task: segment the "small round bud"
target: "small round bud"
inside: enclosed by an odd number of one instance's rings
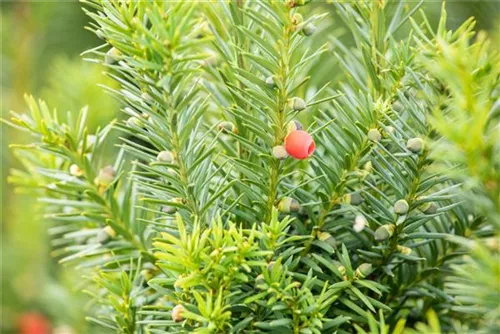
[[[395,132],[395,128],[391,126],[387,126],[385,129],[386,133],[389,134],[394,134]]]
[[[425,203],[421,208],[421,211],[426,214],[430,214],[428,215],[435,214],[437,211],[437,206],[432,202],[427,202],[429,203]]]
[[[302,28],[301,31],[305,36],[309,36],[313,35],[316,29],[316,26],[314,24],[310,23],[307,23],[309,24],[305,24]]]
[[[367,263],[363,263],[356,269],[355,273],[355,276],[358,278],[364,278],[371,274],[373,270],[372,265],[373,264]]]
[[[176,322],[180,322],[184,320],[182,314],[185,310],[184,306],[179,304],[180,305],[176,305],[172,310],[171,315],[173,321]]]
[[[199,25],[197,29],[196,36],[194,36],[198,39],[200,39],[209,35],[210,35],[211,31],[209,25],[207,21],[204,21]]]
[[[306,132],[301,130],[290,132],[290,134],[285,138],[285,146],[287,153],[291,156],[296,159],[302,160],[308,158],[314,153],[315,149],[315,143],[312,137]]]
[[[142,121],[138,118],[134,116],[133,116],[129,118],[126,122],[129,127],[142,127]]]
[[[357,215],[355,218],[353,225],[353,230],[358,233],[359,233],[364,230],[364,229],[368,223],[366,219],[363,215]]]
[[[217,248],[213,250],[210,254],[211,257],[216,258],[220,255],[221,251],[220,252],[220,248]]]
[[[259,274],[256,278],[255,282],[257,287],[264,284],[265,283],[265,279],[263,275],[264,274]]]
[[[275,263],[275,261],[272,261],[268,264],[267,269],[268,271],[272,271],[274,267]]]
[[[297,25],[301,24],[304,20],[302,15],[298,13],[294,13],[291,18],[292,24]]]
[[[387,224],[380,226],[375,232],[375,240],[378,241],[383,241],[391,237],[393,234],[395,230],[395,225],[393,224]]]
[[[174,170],[176,169],[171,168],[167,168],[167,173],[173,177],[176,177],[178,175],[176,171]]]
[[[99,243],[103,244],[107,242],[116,236],[116,232],[109,226],[107,226],[105,227],[99,231],[96,237],[96,241]]]
[[[276,145],[278,146],[273,147],[272,152],[273,157],[280,160],[284,159],[288,157],[288,154],[284,146],[280,145]]]
[[[233,132],[231,133],[237,134],[238,132],[236,127],[232,122],[226,121],[222,121],[224,122],[219,123],[218,127],[217,125],[218,130],[224,133],[228,133]]]
[[[294,131],[302,130],[303,128],[302,124],[299,121],[295,120],[291,120],[287,125],[287,135]]]
[[[381,139],[381,134],[378,129],[370,129],[367,135],[368,139],[373,142],[379,142]]]
[[[397,250],[398,252],[403,254],[406,255],[410,255],[412,251],[411,248],[405,246],[397,245]]]
[[[408,213],[409,209],[409,205],[407,201],[403,199],[399,200],[395,203],[393,208],[395,213],[399,215],[404,215]]]
[[[368,171],[368,173],[372,171],[373,167],[372,163],[370,162],[372,161],[368,161],[364,164],[363,168],[367,173]]]
[[[345,275],[346,273],[346,268],[342,265],[337,268],[340,273],[340,274]]]
[[[399,101],[397,101],[392,104],[392,108],[395,112],[400,113],[404,111],[404,107],[402,103]]]
[[[177,208],[175,206],[171,206],[165,205],[166,206],[162,206],[161,210],[163,213],[172,214],[176,212]]]
[[[287,213],[295,212],[299,211],[300,207],[298,201],[290,197],[285,197],[280,200],[280,201],[278,205],[278,208],[280,212]]]
[[[121,53],[119,50],[114,47],[112,47],[105,55],[105,63],[108,64],[112,64],[116,63],[120,59]]]
[[[160,162],[168,163],[172,163],[174,159],[173,154],[169,151],[161,151],[157,156],[157,161]]]
[[[176,212],[178,208],[177,206],[173,205],[164,205],[161,209],[161,211],[168,214],[172,214]],[[174,198],[170,201],[173,203],[178,204],[185,204],[186,202],[184,198]]]
[[[116,175],[116,172],[112,166],[106,166],[100,170],[98,175],[95,179],[94,181],[96,185],[103,186],[107,186],[112,183]]]
[[[265,81],[266,85],[270,88],[274,88],[278,85],[276,85],[275,77],[274,76],[271,76],[267,77]]]
[[[70,174],[73,176],[79,177],[83,175],[83,171],[78,165],[74,164],[73,163],[70,167]]]
[[[424,146],[424,141],[420,138],[416,137],[418,138],[412,138],[407,141],[406,148],[410,151],[414,153],[419,153],[423,150]]]
[[[142,273],[143,278],[144,276],[144,281],[147,282],[153,278],[154,278],[155,274],[154,274],[153,270],[149,269],[142,270]]]
[[[359,192],[352,192],[354,193],[346,194],[345,197],[345,202],[352,205],[356,206],[361,204],[363,203],[363,199],[360,194]]]
[[[498,252],[500,251],[500,238],[496,237],[493,237],[485,239],[485,244],[491,251]]]
[[[301,111],[305,109],[306,109],[307,105],[305,101],[301,98],[297,97],[292,97],[294,98],[289,99],[288,104],[289,107],[295,111]]]

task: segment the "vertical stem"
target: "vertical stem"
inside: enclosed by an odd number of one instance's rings
[[[288,97],[286,88],[288,83],[289,65],[289,58],[287,52],[290,46],[290,29],[288,26],[284,26],[282,39],[283,45],[282,52],[279,54],[281,63],[280,72],[276,79],[280,80],[279,91],[277,98],[277,107],[276,111],[277,119],[277,123],[275,124],[274,145],[280,145],[284,142],[285,133],[284,129],[286,124],[286,108]],[[267,203],[267,209],[265,221],[269,221],[271,219],[272,209],[278,193],[279,179],[280,172],[282,165],[280,161],[276,159],[274,159],[271,164],[269,188],[269,195]],[[287,10],[287,15],[290,15],[290,8],[286,6]]]
[[[386,52],[386,45],[383,39],[385,27],[384,19],[383,19],[385,3],[383,0],[378,0],[371,3],[372,6],[370,16],[371,29],[370,30],[370,46],[374,68],[378,76],[383,77],[383,71],[380,70],[386,65],[385,59],[383,56]],[[308,253],[311,247],[317,232],[324,226],[327,217],[329,213],[340,200],[344,194],[348,172],[354,170],[358,165],[363,156],[361,154],[370,144],[369,140],[365,140],[354,154],[353,161],[349,166],[344,166],[341,177],[325,208],[322,209],[316,225],[311,232],[312,238],[307,241],[304,249],[301,254],[304,255]],[[368,81],[374,101],[376,101],[380,98],[385,98],[388,92],[396,94],[395,88],[399,86],[401,78],[395,82],[388,90],[383,84],[378,87],[370,81],[368,73]],[[374,108],[374,121],[369,126],[377,127],[381,112]]]

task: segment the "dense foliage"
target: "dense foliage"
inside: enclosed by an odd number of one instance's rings
[[[106,44],[85,53],[89,60],[102,63],[119,86],[107,90],[124,104],[125,121],[112,122],[90,134],[86,126],[87,109],[64,120],[44,102],[27,97],[30,115],[14,114],[9,123],[35,136],[33,144],[13,146],[25,169],[13,171],[10,181],[35,191],[49,221],[55,258],[81,271],[84,290],[94,298],[87,318],[109,332],[130,333],[329,333],[496,332],[500,327],[499,247],[500,195],[499,93],[500,57],[483,33],[475,34],[472,18],[455,31],[446,30],[446,9],[436,30],[418,10],[421,3],[362,1],[333,3],[342,22],[332,19],[303,0],[273,1],[192,2],[88,0],[85,9],[93,21],[91,28]],[[308,159],[295,159],[282,150],[290,133],[302,128],[314,138],[316,150]],[[102,152],[114,138],[113,131],[121,134],[113,161],[106,161]]]

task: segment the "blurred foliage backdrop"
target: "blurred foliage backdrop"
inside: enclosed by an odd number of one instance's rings
[[[44,99],[61,113],[76,112],[85,105],[89,106],[91,124],[93,128],[108,122],[116,116],[120,105],[103,91],[97,84],[112,86],[113,82],[102,74],[102,68],[82,60],[80,53],[98,44],[98,40],[84,28],[88,21],[77,1],[22,1],[0,2],[1,70],[1,91],[0,112],[3,119],[11,109],[22,113],[25,109],[23,94],[28,93]],[[14,132],[2,125],[0,142],[2,163],[1,170],[1,255],[1,294],[2,298],[0,333],[19,333],[18,325],[22,316],[28,314],[39,314],[44,316],[57,334],[84,333],[96,333],[86,325],[84,318],[85,296],[80,293],[78,282],[69,272],[62,271],[51,261],[46,229],[37,210],[36,200],[24,194],[15,193],[6,180],[8,172],[15,162],[7,147],[7,142],[22,142],[25,138],[12,138]],[[478,18],[478,30],[487,30],[495,41],[500,42],[500,4],[496,1],[447,1],[451,24],[457,26],[470,15]],[[441,2],[426,0],[425,9],[436,25]],[[317,6],[329,6],[328,0],[315,1]]]

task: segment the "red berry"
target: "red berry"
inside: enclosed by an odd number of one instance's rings
[[[51,331],[49,322],[44,316],[40,314],[35,312],[26,313],[21,316],[19,320],[19,334],[49,334]]]
[[[285,147],[288,154],[294,158],[301,160],[307,158],[311,156],[315,150],[315,143],[312,137],[306,132],[301,130],[297,130],[290,133],[285,139]]]

